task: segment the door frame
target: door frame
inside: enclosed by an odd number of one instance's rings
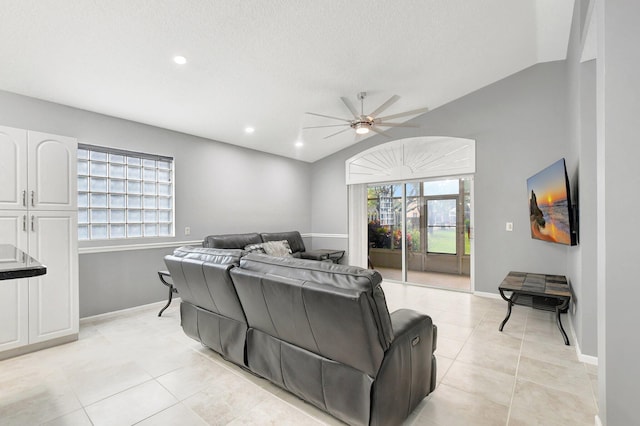
[[[439,136],[423,136],[396,140],[378,145],[353,156],[345,161],[345,179],[349,195],[348,204],[349,255],[351,264],[367,268],[367,227],[366,214],[367,185],[375,183],[402,182],[434,178],[470,175],[471,179],[470,194],[471,201],[470,224],[470,242],[471,246],[470,267],[470,288],[473,292],[475,288],[474,233],[473,229],[474,219],[474,177],[476,167],[475,148],[475,140],[462,138]],[[403,265],[403,275],[406,279],[406,265]]]

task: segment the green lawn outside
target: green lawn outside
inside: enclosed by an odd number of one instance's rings
[[[427,235],[428,252],[433,253],[437,253],[456,254],[456,233],[455,228],[445,228],[441,229],[435,228],[431,228],[431,230]],[[467,234],[465,234],[465,254],[470,254],[470,242]]]

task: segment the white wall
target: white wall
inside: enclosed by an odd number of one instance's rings
[[[175,205],[176,237],[109,242],[105,241],[83,242],[79,244],[80,248],[136,243],[163,242],[178,245],[185,241],[202,240],[206,235],[222,233],[298,230],[303,234],[311,231],[310,164],[150,126],[5,92],[0,92],[0,124],[76,137],[79,142],[171,156],[175,158]],[[165,288],[158,280],[155,271],[163,266],[162,256],[172,250],[164,248],[147,251],[126,251],[80,255],[80,312],[82,317],[166,299]],[[191,227],[191,236],[184,236],[185,226]]]

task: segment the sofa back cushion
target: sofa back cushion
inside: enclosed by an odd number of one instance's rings
[[[212,248],[235,249],[242,249],[246,246],[252,244],[262,243],[263,241],[260,234],[256,233],[246,233],[244,234],[233,234],[213,235],[207,236],[203,242],[204,247]]]
[[[235,289],[230,277],[229,271],[237,265],[242,254],[243,250],[228,250],[193,247],[181,247],[174,251],[174,255],[165,256],[165,263],[171,275],[172,280],[183,302],[187,302],[209,311],[246,323],[246,319]]]
[[[220,264],[231,264],[239,266],[240,259],[244,253],[242,249],[217,249],[205,247],[187,246],[183,246],[174,250],[173,256],[185,259],[190,259],[201,260],[205,262]]]
[[[379,273],[364,269],[307,260],[287,258],[277,258],[252,253],[241,260],[241,267],[232,269],[231,275],[246,314],[249,326],[289,343],[298,346],[322,356],[343,363],[375,377],[385,352],[393,338],[390,319],[380,284],[381,280]]]
[[[289,232],[266,233],[261,233],[261,237],[264,242],[285,240],[288,241],[291,250],[293,254],[294,254],[306,251],[304,243],[300,233],[297,231],[287,231]]]

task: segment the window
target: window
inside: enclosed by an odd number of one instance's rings
[[[91,240],[173,236],[173,158],[88,145],[78,144],[78,240]]]

